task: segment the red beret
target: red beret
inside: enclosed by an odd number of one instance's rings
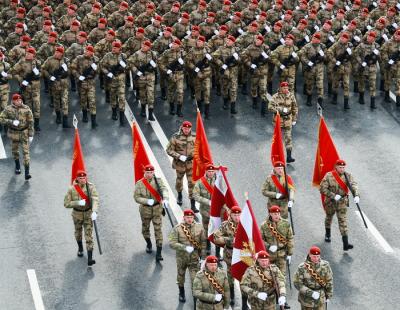
[[[380,17],[378,20],[378,23],[382,24],[386,24],[386,19],[384,17]]]
[[[152,45],[151,41],[147,40],[143,42],[144,45],[150,48],[152,47]]]
[[[285,37],[292,40],[296,39],[295,38],[294,35],[290,34],[289,34]]]
[[[207,2],[203,1],[199,1],[199,6],[207,7],[205,6],[207,6]]]
[[[251,3],[257,5],[258,5],[258,0],[252,0]]]
[[[258,28],[259,25],[258,24],[256,21],[252,21],[254,22],[251,22],[250,26],[256,28]]]
[[[211,163],[206,166],[206,170],[216,170],[216,167]]]
[[[289,10],[285,11],[285,14],[292,15],[293,14],[292,10]]]
[[[130,15],[126,17],[126,21],[134,22],[134,17]]]
[[[153,3],[148,3],[146,7],[148,9],[154,9],[155,7]]]
[[[388,0],[380,0],[380,3],[385,3],[386,5],[387,1]]]
[[[86,177],[87,175],[87,173],[83,170],[78,170],[77,173],[76,177]]]
[[[30,47],[26,49],[26,52],[32,54],[34,54],[35,56],[36,52],[35,48],[31,47]]]
[[[240,214],[242,211],[240,207],[238,206],[233,206],[230,211],[232,212],[230,213],[236,214]]]
[[[363,8],[362,11],[364,13],[369,13],[369,9],[367,8]]]
[[[192,123],[188,121],[184,121],[182,124],[182,127],[189,128],[193,127],[192,126]]]
[[[114,30],[113,29],[109,29],[111,30],[108,30],[107,34],[114,36],[116,35]]]
[[[346,162],[343,160],[342,159],[338,159],[335,164],[337,166],[346,166]]]
[[[240,18],[242,17],[242,16],[241,12],[236,12],[235,11],[234,16],[236,16]]]
[[[357,26],[357,21],[354,19],[349,23],[355,26]]]
[[[276,205],[274,205],[269,208],[269,213],[280,213],[281,211],[280,207]]]
[[[45,20],[44,23],[44,25],[48,26],[52,26],[52,21],[50,20]]]
[[[180,47],[182,43],[181,40],[179,40],[178,38],[174,40],[173,43],[179,45]]]
[[[267,13],[264,11],[263,11],[258,15],[265,17],[267,17]]]
[[[341,8],[341,9],[338,10],[337,13],[345,14],[345,10]]]
[[[160,23],[163,19],[162,16],[158,15],[155,15],[154,18],[154,20],[160,21]]]
[[[189,19],[190,17],[188,13],[187,12],[183,12],[181,16],[182,18]]]
[[[78,36],[82,37],[87,38],[87,33],[83,31],[80,31],[78,34]]]
[[[320,32],[315,32],[317,33],[314,33],[313,37],[317,39],[321,39],[321,35]]]
[[[47,6],[43,8],[43,12],[51,13],[52,12],[52,8],[49,6]]]
[[[320,255],[321,253],[321,252],[320,248],[316,246],[312,246],[309,251],[309,254],[312,255]]]
[[[184,212],[184,216],[194,216],[195,215],[193,210],[189,209],[185,209]]]
[[[101,9],[102,5],[100,4],[102,3],[96,2],[91,6],[94,8]]]
[[[137,33],[141,33],[144,34],[145,32],[144,28],[143,27],[139,27],[138,29],[137,27]]]
[[[129,6],[127,2],[125,1],[124,1],[120,3],[120,6],[123,7],[128,8]]]
[[[283,82],[280,83],[280,87],[288,87],[289,86],[288,82],[283,81]]]
[[[18,100],[22,98],[20,94],[17,93],[12,95],[12,100],[14,101]]]
[[[368,36],[370,36],[376,38],[376,32],[374,31],[370,31],[369,33],[368,31]]]
[[[267,259],[269,258],[269,254],[265,251],[261,250],[263,251],[259,251],[256,255],[258,260],[259,259]]]
[[[310,13],[315,14],[317,14],[317,10],[313,8],[313,9],[310,10]]]
[[[283,0],[276,0],[275,4],[277,5],[278,4],[283,5]]]
[[[68,6],[68,9],[75,11],[77,10],[77,6],[74,4],[72,4]]]
[[[21,14],[25,14],[26,10],[24,9],[26,8],[20,7],[17,9],[17,13]]]
[[[207,263],[218,263],[218,258],[215,256],[210,256],[212,255],[208,256],[207,255],[206,262]]]
[[[15,27],[19,28],[23,28],[24,26],[24,24],[20,22],[16,23]]]
[[[307,26],[308,24],[307,20],[306,19],[302,19],[298,22]]]
[[[194,31],[200,31],[200,27],[196,25],[192,25],[191,30]]]
[[[144,167],[144,171],[154,171],[155,170],[153,165],[149,164]]]
[[[256,38],[258,40],[262,40],[260,41],[264,42],[264,37],[261,35],[257,35]]]
[[[223,4],[229,6],[227,5],[231,5],[231,1],[229,0],[225,0]]]
[[[274,26],[282,27],[282,22],[280,21],[276,21],[278,22],[275,22]]]
[[[387,10],[393,13],[396,13],[397,11],[395,7],[391,7]]]
[[[400,36],[400,29],[397,29],[395,33],[396,36]]]
[[[230,35],[226,38],[233,42],[237,41],[236,40],[234,36]]]
[[[116,40],[114,42],[113,40],[112,47],[121,48],[122,45],[120,41]]]
[[[199,36],[197,40],[199,41],[206,42],[206,38],[203,36]]]
[[[346,32],[342,34],[342,37],[348,39],[349,39],[349,34]]]
[[[80,22],[77,20],[73,20],[71,24],[71,25],[76,26],[80,26]]]
[[[88,45],[87,47],[86,45],[86,51],[92,52],[93,54],[94,50],[94,47],[92,45]]]
[[[224,25],[221,25],[219,29],[221,30],[228,31],[228,26]]]
[[[21,40],[25,42],[30,42],[31,40],[31,38],[27,35],[23,35],[22,37],[21,35]]]
[[[174,2],[173,5],[175,7],[180,8],[180,3],[178,2]]]
[[[57,32],[52,31],[52,32],[49,33],[49,37],[52,37],[57,38],[58,36]]]
[[[285,166],[283,162],[281,161],[275,161],[273,166],[276,167],[283,167]],[[283,82],[279,85],[282,87],[288,86],[288,83],[287,82]]]
[[[63,46],[59,46],[57,47],[56,47],[55,51],[60,53],[64,54],[64,47]]]
[[[208,12],[208,17],[214,17],[217,15],[213,12]]]
[[[354,0],[353,4],[357,5],[361,5],[361,0]]]
[[[100,18],[98,22],[103,24],[107,24],[107,22],[106,18]]]
[[[164,28],[165,31],[172,32],[173,31],[172,27],[167,26],[167,27]]]
[[[334,5],[334,0],[328,0],[327,3],[328,4]]]

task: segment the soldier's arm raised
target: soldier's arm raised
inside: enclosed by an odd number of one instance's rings
[[[72,208],[78,206],[78,201],[72,200],[72,193],[74,189],[72,188],[74,187],[70,187],[68,190],[68,191],[64,198],[64,207],[67,208]]]
[[[134,198],[135,202],[139,204],[146,205],[148,201],[148,198],[142,196],[142,192],[145,192],[144,186],[142,182],[140,180],[136,183],[134,193]]]
[[[193,189],[193,196],[194,200],[200,203],[201,204],[209,206],[210,204],[210,199],[208,199],[204,197],[201,196],[201,189],[202,185],[200,180],[196,182]]]

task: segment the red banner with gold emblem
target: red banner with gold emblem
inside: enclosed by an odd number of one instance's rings
[[[273,166],[276,161],[280,161],[282,162],[286,165],[284,150],[282,135],[281,128],[281,120],[280,115],[278,112],[275,117],[275,126],[271,144],[271,162]]]
[[[81,170],[86,171],[85,166],[83,154],[81,146],[79,132],[77,128],[76,127],[75,132],[72,161],[71,178],[71,185],[76,178],[77,172],[77,171]]]
[[[196,130],[196,136],[194,148],[193,159],[193,168],[192,179],[194,183],[201,178],[205,173],[207,165],[213,163],[212,157],[207,137],[205,131],[200,111],[197,111]]]
[[[150,161],[147,154],[136,122],[134,122],[132,127],[133,149],[134,174],[135,176],[135,183],[141,179],[142,179],[144,174],[143,170],[146,165],[150,164]]]

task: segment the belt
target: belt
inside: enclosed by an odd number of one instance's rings
[[[233,250],[233,247],[224,246],[228,249],[231,250]]]
[[[211,304],[215,305],[221,303],[222,301],[222,300],[218,302],[216,301],[212,302],[204,301],[200,299],[201,302],[207,304]]]
[[[81,212],[86,212],[90,210],[92,209],[90,208],[84,210],[81,210],[74,208],[73,209],[74,211]]]
[[[9,129],[16,131],[23,131],[28,129],[28,126],[21,128],[10,127]]]

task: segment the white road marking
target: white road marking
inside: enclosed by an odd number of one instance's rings
[[[0,159],[4,159],[7,158],[4,146],[1,135],[0,136]]]
[[[28,277],[30,285],[31,291],[33,297],[35,308],[37,310],[43,310],[45,309],[39,287],[35,271],[34,269],[28,269],[27,272]]]
[[[363,214],[368,227],[367,231],[369,231],[382,247],[386,253],[393,253],[394,251],[393,249],[380,233],[373,224],[368,218],[365,213],[364,211]],[[362,221],[361,215],[359,211],[355,211],[357,215],[361,220]]]

